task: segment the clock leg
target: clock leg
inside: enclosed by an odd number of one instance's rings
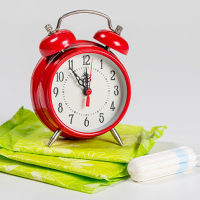
[[[51,138],[48,144],[48,147],[52,147],[50,146],[57,140],[61,133],[63,131],[59,129],[58,128]]]
[[[110,131],[112,134],[114,138],[119,144],[121,146],[123,146],[122,140],[121,139],[115,128],[111,129]]]

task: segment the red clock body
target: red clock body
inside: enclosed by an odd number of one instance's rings
[[[35,112],[38,117],[48,128],[54,132],[59,129],[62,130],[61,135],[66,138],[73,139],[87,139],[92,138],[107,132],[114,128],[121,120],[125,114],[128,108],[130,102],[131,94],[131,86],[128,74],[121,62],[118,59],[112,52],[106,50],[104,46],[96,43],[84,40],[77,40],[63,50],[56,53],[52,55],[46,57],[42,57],[37,64],[34,70],[31,80],[31,98],[33,107]],[[85,55],[95,55],[100,56],[106,59],[106,62],[111,62],[116,65],[123,77],[124,85],[121,89],[121,91],[117,88],[118,86],[114,84],[113,89],[114,95],[124,92],[123,90],[127,90],[124,94],[122,108],[118,111],[117,118],[116,118],[105,125],[101,127],[87,131],[80,129],[73,128],[72,123],[72,116],[69,120],[69,124],[65,123],[65,122],[58,114],[63,108],[57,111],[54,104],[52,95],[54,95],[52,88],[52,84],[54,84],[56,75],[61,67],[68,61],[78,55],[82,55],[83,59]],[[107,79],[100,70],[93,68],[94,73],[99,73],[105,80]],[[105,118],[100,111],[97,110],[98,116],[100,116],[99,121],[101,124],[104,118]],[[89,118],[86,113],[84,120],[85,125],[89,124]],[[73,96],[73,92],[68,92],[65,88],[65,98],[71,95]],[[111,107],[109,104],[109,109],[114,109],[113,101],[111,101]],[[114,76],[114,70],[111,70],[111,79],[111,81]],[[71,111],[77,114],[76,108]],[[69,117],[68,114],[71,114],[66,112],[66,118]],[[94,81],[93,79],[91,82],[91,88]],[[91,114],[91,118],[96,115],[95,114]],[[73,77],[74,74],[69,75],[69,77]],[[94,93],[94,91],[91,95],[91,100]],[[79,97],[74,96],[74,100]],[[87,70],[90,71],[90,65]],[[85,60],[86,65],[88,60]],[[100,59],[102,65],[102,59]],[[77,121],[76,123],[82,123]],[[81,112],[79,115],[82,116]],[[91,59],[90,62],[91,65]],[[77,71],[78,74],[78,68]]]

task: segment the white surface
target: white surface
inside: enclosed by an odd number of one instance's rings
[[[32,109],[30,99],[29,83],[33,69],[40,57],[38,48],[40,41],[47,35],[44,26],[49,22],[55,27],[58,18],[63,14],[70,11],[84,8],[97,10],[107,14],[111,17],[114,27],[119,24],[124,27],[122,35],[128,42],[130,46],[130,53],[126,56],[115,52],[128,71],[132,84],[132,98],[129,110],[122,122],[127,124],[142,125],[147,129],[155,125],[167,125],[168,129],[164,134],[163,138],[158,141],[153,149],[154,152],[186,145],[193,148],[195,152],[200,153],[200,132],[199,128],[200,108],[200,57],[200,22],[200,2],[196,0],[170,0],[166,1],[154,0],[133,1],[127,0],[120,1],[108,0],[95,1],[89,0],[80,1],[57,0],[11,1],[2,0],[0,8],[0,22],[1,26],[0,39],[0,89],[1,93],[0,108],[0,123],[6,122],[23,104],[27,109]],[[196,168],[189,172],[140,184],[127,180],[109,187],[103,191],[93,195],[89,195],[37,182],[0,173],[0,198],[5,200],[12,199],[18,200],[27,199],[114,199],[159,199],[199,199],[199,192],[200,168]],[[82,14],[63,19],[62,28],[67,28],[73,31],[78,39],[86,39],[91,40],[97,30],[107,28],[106,20],[98,16]]]

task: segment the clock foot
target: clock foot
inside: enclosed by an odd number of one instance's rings
[[[122,140],[121,139],[115,128],[111,129],[110,131],[112,134],[114,138],[119,144],[121,146],[123,146]]]
[[[52,147],[50,146],[57,140],[61,133],[63,131],[59,129],[58,128],[51,138],[48,144],[48,147]]]

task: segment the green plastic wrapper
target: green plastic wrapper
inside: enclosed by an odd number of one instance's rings
[[[131,159],[136,157],[146,155],[154,145],[156,139],[160,138],[163,134],[165,126],[153,127],[150,132],[145,130],[140,126],[133,126],[120,124],[116,126],[116,129],[120,135],[123,143],[122,147],[118,145],[112,136],[109,132],[89,140],[68,140],[61,137],[49,148],[47,145],[53,133],[41,123],[34,113],[22,107],[11,119],[0,126],[0,171],[22,177],[35,180],[69,189],[87,193],[92,193],[97,190],[102,186],[107,186],[128,177],[127,164]]]

